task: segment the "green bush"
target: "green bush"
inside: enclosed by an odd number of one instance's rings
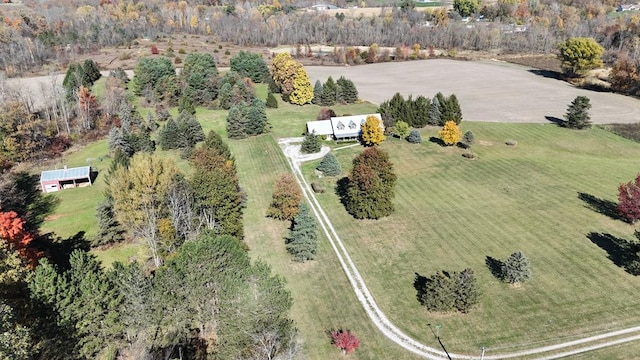
[[[270,73],[266,63],[259,54],[241,51],[230,60],[230,69],[238,73],[242,77],[248,77],[255,83],[260,83],[268,81]]]
[[[269,92],[267,96],[266,103],[266,107],[269,108],[278,108],[278,104],[277,100],[273,94],[274,93]]]
[[[301,152],[304,154],[318,153],[321,149],[321,145],[317,135],[314,134],[316,133],[307,133],[301,146]]]

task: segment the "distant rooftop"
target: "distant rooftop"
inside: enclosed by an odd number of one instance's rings
[[[83,166],[85,167],[68,168],[42,171],[41,176],[41,181],[51,181],[70,180],[82,178],[89,178],[90,174],[90,166]]]

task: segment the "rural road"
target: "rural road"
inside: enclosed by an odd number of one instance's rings
[[[342,75],[353,81],[359,92],[359,98],[378,104],[389,99],[397,92],[405,96],[412,95],[416,97],[420,95],[431,98],[439,91],[445,95],[454,94],[458,97],[465,121],[540,123],[550,122],[545,117],[562,118],[569,104],[577,95],[589,96],[592,104],[591,116],[593,123],[631,123],[640,122],[640,100],[618,94],[590,91],[576,88],[565,82],[535,74],[530,68],[498,61],[489,61],[477,62],[442,59],[430,59],[430,60],[372,64],[356,66],[306,66],[312,85],[319,79],[323,84],[330,75],[336,80]],[[36,108],[43,104],[42,86],[49,88],[53,80],[60,84],[64,75],[59,75],[54,78],[48,76],[28,78],[9,79],[5,82],[8,86],[20,89],[31,94]]]
[[[533,348],[515,352],[498,354],[487,348],[487,354],[482,356],[465,354],[447,353],[439,349],[427,346],[418,342],[406,334],[391,322],[377,305],[365,282],[324,210],[316,198],[314,193],[302,174],[300,167],[301,162],[321,158],[329,149],[324,147],[322,151],[316,154],[303,155],[299,153],[301,138],[278,139],[280,146],[287,159],[295,178],[337,257],[353,289],[358,300],[373,323],[386,337],[406,350],[430,360],[473,359],[491,360],[533,358],[540,360],[547,360],[564,358],[578,354],[634,341],[640,340],[640,326],[628,328],[546,346]]]

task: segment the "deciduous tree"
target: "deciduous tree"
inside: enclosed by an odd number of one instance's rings
[[[617,210],[620,215],[630,223],[634,223],[640,219],[640,174],[638,174],[634,181],[624,184],[620,184],[618,190],[618,199]]]
[[[299,105],[303,105],[311,102],[314,96],[313,92],[313,88],[310,82],[309,77],[304,67],[300,66],[296,71],[295,76],[293,83],[293,91],[289,95],[289,101],[293,104]]]
[[[383,126],[379,118],[370,114],[366,119],[364,124],[362,124],[361,129],[361,135],[362,143],[366,146],[372,146],[381,144],[385,139]]]
[[[439,132],[439,136],[443,143],[448,146],[457,144],[460,140],[461,136],[461,131],[454,121],[447,121]]]
[[[602,46],[593,38],[579,37],[572,37],[561,43],[557,46],[560,52],[559,56],[562,63],[563,70],[569,75],[582,75],[585,71],[603,66],[602,57],[604,50]]]
[[[165,197],[173,179],[179,172],[172,160],[142,152],[134,155],[128,168],[118,168],[110,179],[109,184],[109,189],[113,199],[115,213],[118,220],[133,232],[134,236],[144,239],[148,245],[155,265],[160,266],[162,262],[159,245],[158,221],[162,218],[162,214],[166,211]]]
[[[346,209],[351,215],[358,219],[376,219],[390,215],[394,210],[393,199],[395,195],[395,185],[397,178],[393,170],[393,166],[387,153],[375,147],[371,147],[366,149],[353,160],[353,168],[348,177],[348,182],[344,201]]]
[[[352,353],[360,346],[360,342],[358,338],[349,330],[339,330],[331,332],[332,342],[336,347],[340,349],[345,353]]]
[[[287,173],[282,175],[277,179],[273,190],[272,201],[268,210],[267,211],[267,216],[282,220],[287,220],[291,221],[298,214],[300,202],[302,198],[302,192],[292,175]]]

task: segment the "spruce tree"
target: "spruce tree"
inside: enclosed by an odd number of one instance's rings
[[[462,120],[462,115],[459,103],[455,94],[453,94],[446,98],[444,103],[440,103],[442,111],[441,117],[442,121],[454,121],[458,126]]]
[[[234,139],[241,139],[247,137],[247,113],[246,106],[243,102],[241,104],[232,106],[228,113],[227,120],[227,134],[229,138]]]
[[[314,95],[314,99],[313,97],[312,103],[315,104],[320,105],[322,101],[323,89],[322,83],[318,80],[317,80],[314,85],[314,91],[313,89]]]
[[[115,152],[119,150],[125,153],[130,156],[134,153],[134,149],[130,141],[128,132],[121,128],[117,127],[113,127],[109,132],[109,149],[111,152]]]
[[[247,135],[251,136],[255,135],[259,135],[267,132],[268,128],[266,109],[265,105],[262,101],[258,99],[254,99],[250,105],[248,109],[247,118],[246,131]]]
[[[196,144],[204,139],[204,133],[201,125],[199,121],[193,115],[186,111],[184,111],[179,114],[178,119],[177,118],[179,131],[183,142],[181,148],[193,148]]]
[[[339,102],[349,103],[355,103],[358,99],[358,93],[357,89],[352,81],[341,76],[336,82],[340,96]]]
[[[221,136],[217,132],[213,131],[210,131],[205,139],[203,146],[209,148],[216,150],[222,157],[228,160],[232,160],[231,152],[227,144],[223,140]]]
[[[320,163],[316,169],[319,171],[321,171],[324,176],[338,176],[342,171],[341,165],[336,158],[332,153],[327,153],[323,158]]]
[[[590,115],[588,111],[591,107],[590,100],[587,96],[577,96],[571,103],[568,107],[567,111],[564,117],[566,121],[564,124],[567,128],[578,129],[583,129],[591,127]]]
[[[429,117],[428,124],[440,126],[445,125],[442,121],[442,117],[440,100],[442,95],[443,94],[439,93],[433,98],[429,111]]]
[[[173,118],[169,118],[165,124],[160,130],[158,136],[158,141],[160,146],[162,150],[166,150],[175,149],[179,147],[179,143],[180,131],[176,123]]]
[[[116,219],[113,210],[113,204],[112,199],[108,198],[96,206],[96,216],[99,228],[97,236],[92,240],[92,246],[97,246],[115,243],[125,240],[123,235],[125,232],[120,223]]]
[[[233,89],[231,84],[227,83],[223,83],[221,87],[220,87],[218,99],[219,103],[219,107],[223,109],[228,110],[230,109],[233,103],[232,99],[233,97]]]
[[[178,112],[181,113],[185,111],[191,114],[195,114],[196,112],[195,106],[194,106],[193,102],[189,96],[181,96],[178,102]]]
[[[275,109],[278,108],[278,104],[277,100],[273,94],[272,92],[268,92],[268,94],[266,100],[266,107]]]
[[[411,104],[412,112],[412,116],[411,123],[409,123],[412,127],[419,128],[426,126],[429,121],[429,116],[431,105],[431,101],[423,96],[418,96]]]
[[[518,283],[522,283],[528,281],[531,277],[531,273],[530,264],[528,259],[523,252],[515,252],[508,257],[504,263],[502,269],[502,275],[504,280],[509,283],[513,284]]]
[[[317,249],[317,224],[309,208],[304,202],[299,205],[299,211],[293,220],[291,229],[288,235],[285,239],[286,249],[292,255],[293,260],[301,262],[314,259]]]
[[[337,86],[331,76],[329,77],[323,86],[323,89],[320,104],[324,106],[330,106],[335,105],[337,98]]]
[[[479,296],[476,283],[477,283],[474,273],[469,267],[458,273],[454,273],[456,278],[452,279],[455,281],[455,307],[459,312],[467,313],[471,308],[477,304]]]
[[[304,154],[318,153],[321,149],[321,145],[319,139],[319,137],[313,133],[307,133],[301,146],[301,152]]]
[[[422,142],[422,138],[420,133],[418,130],[414,129],[415,130],[411,130],[410,134],[406,138],[409,143],[418,144]]]

